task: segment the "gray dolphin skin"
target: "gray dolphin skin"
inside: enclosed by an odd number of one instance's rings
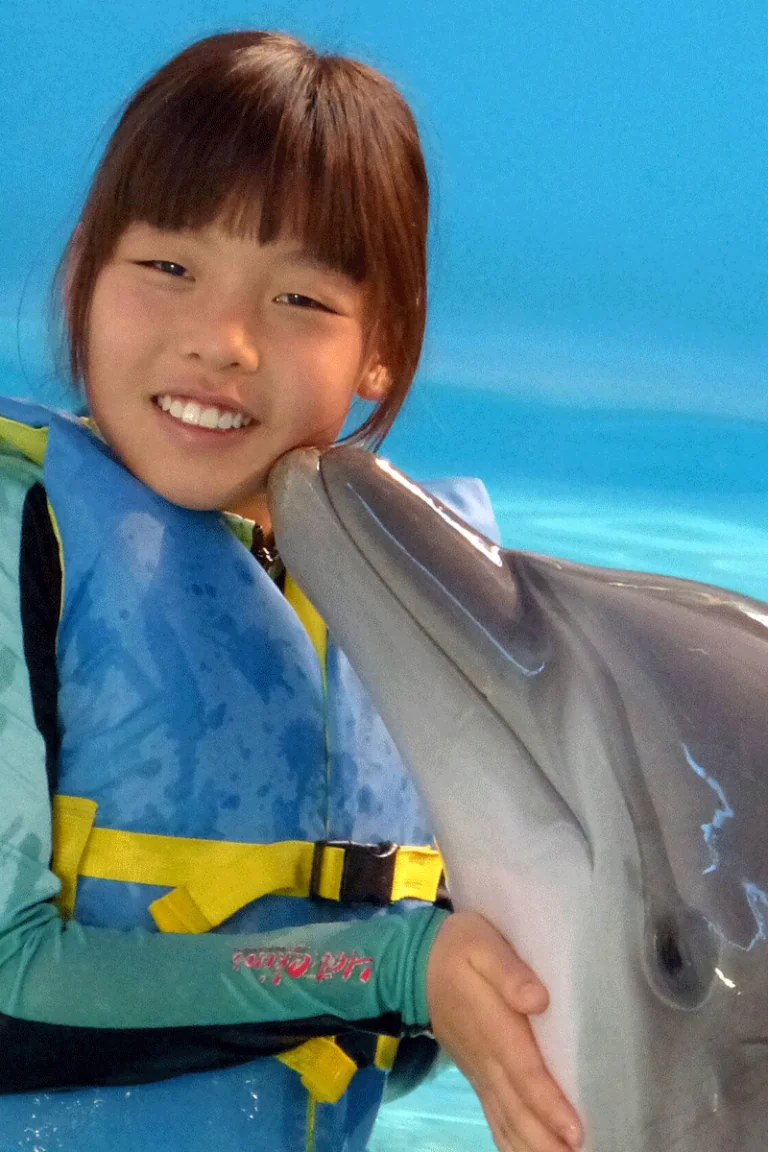
[[[768,1145],[768,606],[724,590],[661,576],[605,570],[496,547],[385,461],[359,449],[339,447],[320,455],[309,449],[291,453],[274,468],[269,489],[278,548],[290,572],[318,609],[370,692],[428,802],[456,906],[481,911],[510,940],[550,987],[551,1007],[535,1028],[547,1062],[586,1121],[588,1152],[766,1152]]]

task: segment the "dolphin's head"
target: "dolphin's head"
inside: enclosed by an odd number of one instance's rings
[[[277,464],[270,481],[275,529],[282,557],[358,670],[413,771],[430,808],[457,905],[481,910],[507,935],[551,987],[552,1007],[538,1029],[545,1056],[587,1119],[589,1152],[763,1152],[768,1144],[768,835],[768,608],[732,593],[663,577],[602,570],[499,549],[387,462],[358,449],[336,448],[322,455],[302,449]]]

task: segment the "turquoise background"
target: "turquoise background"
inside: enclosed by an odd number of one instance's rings
[[[554,0],[298,0],[257,4],[219,0],[4,0],[0,12],[0,189],[0,367],[5,392],[59,402],[64,394],[54,371],[44,323],[49,280],[119,103],[165,58],[198,36],[236,27],[259,26],[293,31],[319,47],[360,56],[392,76],[412,103],[421,125],[434,191],[430,328],[417,385],[385,450],[418,477],[463,473],[483,476],[492,494],[506,543],[605,565],[654,569],[729,586],[768,600],[766,319],[768,250],[768,7],[763,0],[590,0],[585,4]],[[384,1111],[372,1146],[375,1152],[477,1152],[492,1147],[476,1101],[456,1071]]]

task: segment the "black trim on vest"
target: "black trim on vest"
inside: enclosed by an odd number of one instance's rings
[[[51,521],[44,487],[38,481],[28,491],[23,505],[19,567],[20,602],[25,656],[29,675],[34,719],[45,743],[47,776],[50,796],[56,791],[60,742],[58,719],[58,675],[56,659],[56,644],[61,602],[62,578],[58,544]]]
[[[280,1054],[315,1036],[347,1034],[355,1030],[399,1035],[402,1028],[401,1015],[391,1012],[374,1019],[351,1022],[330,1015],[277,1023],[161,1028],[96,1028],[50,1024],[24,1020],[0,1013],[0,1094],[93,1086],[116,1086],[156,1081],[184,1073],[230,1067],[259,1057]]]

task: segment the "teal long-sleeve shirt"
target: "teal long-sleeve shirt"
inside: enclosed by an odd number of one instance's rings
[[[24,627],[20,572],[36,538],[35,505],[45,508],[39,469],[23,457],[4,452],[0,472],[0,1093],[99,1083],[124,1083],[233,1063],[285,1050],[316,1034],[335,1034],[356,1028],[393,1034],[422,1031],[428,1024],[425,983],[428,954],[444,914],[428,908],[361,921],[311,925],[254,935],[165,936],[141,930],[119,931],[63,922],[52,902],[60,883],[51,870],[51,811],[46,769],[45,717],[33,690],[41,672],[34,631]],[[258,959],[263,952],[275,955],[268,979]],[[45,590],[34,587],[32,600],[39,602]]]

